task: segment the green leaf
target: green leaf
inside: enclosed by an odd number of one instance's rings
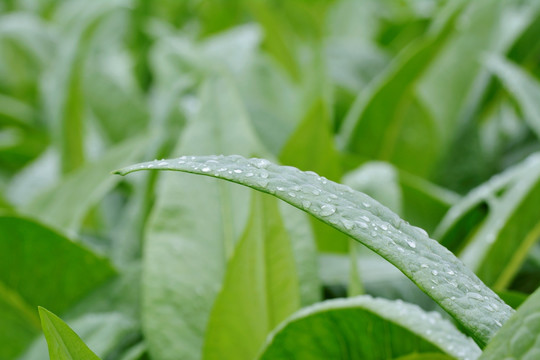
[[[240,237],[247,221],[249,209],[245,206],[249,201],[250,193],[244,189],[210,179],[180,179],[172,174],[162,174],[157,185],[156,201],[148,222],[144,247],[142,314],[143,328],[150,355],[158,359],[201,359],[204,335],[213,303],[222,285],[227,261],[233,253],[235,244]],[[235,87],[227,78],[214,78],[205,83],[202,90],[200,108],[183,133],[175,153],[189,152],[208,153],[239,153],[243,154],[260,153],[260,148]]]
[[[284,225],[275,199],[262,194],[254,194],[249,219],[246,230],[236,247],[235,252],[228,264],[223,287],[214,304],[205,337],[204,359],[254,359],[268,334],[282,321],[299,308],[300,302],[298,278],[290,239]]]
[[[475,233],[467,246],[459,256],[485,283],[496,291],[500,291],[506,289],[525,260],[530,249],[537,241],[540,236],[540,220],[536,211],[540,202],[540,168],[537,167],[518,180],[500,198],[492,198],[490,202],[491,210],[483,223]]]
[[[419,80],[444,47],[446,41],[452,32],[455,21],[461,7],[458,1],[440,15],[443,26],[433,29],[426,39],[421,39],[412,46],[404,50],[381,78],[373,85],[360,93],[346,116],[340,133],[344,148],[368,158],[388,161],[412,173],[424,175],[430,171],[440,149],[441,135],[429,112],[415,94],[415,88]]]
[[[485,360],[494,359],[517,359],[530,360],[537,359],[540,355],[540,343],[537,341],[540,333],[540,289],[538,289],[519,307],[517,311],[504,325],[492,340],[488,344],[480,359]]]
[[[326,301],[304,309],[295,314],[279,327],[269,339],[267,345],[262,354],[261,359],[354,359],[408,359],[424,353],[433,354],[446,354],[451,356],[441,358],[475,359],[482,353],[476,344],[457,330],[449,321],[442,319],[439,313],[427,313],[417,306],[399,301],[373,298],[369,296]]]
[[[68,175],[52,188],[39,195],[27,205],[22,206],[21,212],[33,216],[50,225],[72,234],[77,231],[84,217],[90,209],[94,205],[119,182],[110,178],[110,169],[120,164],[125,164],[136,160],[144,151],[147,140],[139,137],[127,140],[110,149],[97,161],[87,164],[73,173]]]
[[[495,55],[491,55],[485,59],[485,63],[489,70],[493,72],[502,82],[512,96],[519,105],[525,120],[531,129],[540,137],[540,82],[531,75],[528,74],[518,66]]]
[[[490,199],[497,197],[497,194],[502,193],[540,165],[540,156],[537,154],[533,154],[520,163],[507,169],[471,191],[451,208],[444,217],[437,228],[434,233],[434,237],[439,240],[441,244],[452,250],[456,253],[465,246],[468,235],[488,216]]]
[[[58,317],[49,311],[39,306],[39,312],[43,331],[47,340],[49,349],[49,355],[52,360],[99,360],[99,358],[88,348],[77,334],[64,322]]]
[[[329,178],[337,181],[341,178],[342,172],[339,163],[339,154],[335,148],[333,138],[331,132],[331,122],[329,110],[322,99],[318,99],[309,111],[282,150],[280,156],[281,162],[304,170],[313,170]],[[335,230],[317,221],[312,221],[319,251],[344,253],[348,251],[348,241],[347,237]],[[317,144],[317,146],[312,146],[312,144]]]
[[[112,276],[114,272],[107,260],[98,257],[83,247],[31,220],[3,214],[0,218],[0,279],[0,314],[6,314],[0,323],[0,358],[10,358],[22,351],[39,331],[39,319],[35,310],[38,305],[43,305],[62,313],[90,291]]]
[[[498,324],[506,321],[513,312],[498,296],[481,282],[461,261],[437,242],[429,238],[423,230],[409,225],[388,209],[364,194],[356,192],[349,187],[335,183],[313,173],[305,173],[295,168],[275,165],[266,160],[258,159],[248,160],[240,156],[210,156],[188,157],[184,156],[178,159],[149,162],[136,165],[120,170],[116,173],[125,175],[131,172],[151,169],[180,171],[216,177],[247,186],[263,192],[269,193],[312,215],[355,239],[383,257],[398,268],[461,324],[481,346],[486,344],[499,328]],[[486,305],[497,308],[498,312],[492,312],[486,309]]]

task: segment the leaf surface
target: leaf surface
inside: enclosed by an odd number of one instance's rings
[[[228,265],[222,290],[216,299],[210,318],[205,339],[204,359],[243,359],[250,360],[255,358],[267,335],[282,321],[299,308],[300,302],[298,278],[290,239],[285,228],[275,199],[261,194],[256,194],[253,198],[249,221],[245,232],[240,240]]]
[[[39,310],[43,331],[48,342],[49,354],[51,360],[99,360],[99,358],[88,348],[77,334],[63,321],[58,317],[49,311],[41,307],[40,306]]]
[[[240,156],[185,156],[181,158],[137,164],[118,171],[119,175],[136,171],[152,169],[173,170],[216,177],[247,186],[263,192],[269,193],[311,214],[320,220],[349,235],[386,259],[398,268],[461,324],[480,345],[485,345],[498,329],[498,323],[504,323],[514,311],[481,282],[461,261],[437,242],[429,238],[423,230],[409,225],[388,209],[364,194],[356,192],[349,187],[335,183],[313,173],[305,173],[295,168],[275,165],[264,159],[246,159]],[[479,305],[495,305],[497,312],[492,312]]]
[[[484,360],[497,359],[517,359],[530,360],[537,359],[540,355],[540,289],[538,289],[519,307],[517,311],[500,330],[490,342],[486,348],[480,359]]]
[[[415,358],[425,353],[444,358],[475,359],[482,353],[476,344],[457,330],[449,321],[443,320],[439,313],[427,313],[417,306],[397,301],[373,298],[368,296],[326,301],[301,310],[292,316],[271,335],[260,359],[289,359],[293,358],[326,359],[378,359]]]

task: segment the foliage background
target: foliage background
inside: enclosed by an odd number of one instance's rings
[[[233,304],[251,303],[246,287],[260,283],[261,278],[237,280],[231,265],[239,240],[248,236],[291,248],[278,268],[288,268],[298,278],[284,287],[299,294],[296,300],[285,296],[277,309],[284,312],[251,331],[254,347],[245,355],[227,353],[233,359],[248,358],[257,351],[270,331],[294,310],[322,299],[363,294],[409,301],[431,311],[438,307],[396,269],[335,230],[281,203],[276,203],[230,184],[167,173],[140,173],[124,179],[110,175],[111,170],[139,161],[188,155],[233,154],[262,157],[315,172],[369,194],[454,252],[513,307],[539,286],[540,273],[539,223],[540,177],[537,156],[540,132],[540,13],[537,1],[497,0],[460,1],[250,0],[124,0],[104,1],[5,0],[0,5],[0,359],[46,359],[37,306],[43,306],[64,318],[102,359],[193,359],[217,357],[215,343],[234,343],[232,335],[219,338],[230,325],[220,314],[235,312]],[[252,309],[263,319],[269,308]],[[275,222],[257,224],[268,217]],[[248,268],[255,256],[245,259]]]

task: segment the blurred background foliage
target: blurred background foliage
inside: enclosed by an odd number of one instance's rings
[[[0,7],[0,359],[46,359],[36,308],[39,304],[66,318],[93,350],[105,359],[199,359],[212,341],[204,338],[212,307],[224,283],[224,273],[250,217],[250,191],[208,179],[193,179],[175,174],[138,174],[124,180],[110,175],[110,171],[137,161],[191,154],[237,154],[262,157],[315,172],[369,194],[408,221],[423,228],[459,256],[514,307],[539,285],[540,275],[540,174],[537,153],[540,149],[540,2],[533,0],[438,1],[434,0],[93,0],[3,0]],[[365,293],[393,299],[398,297],[432,310],[436,306],[398,271],[331,228],[282,205],[271,212],[282,218],[293,248],[300,284],[300,307],[324,298]]]

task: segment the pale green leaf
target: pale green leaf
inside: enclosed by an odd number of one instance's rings
[[[356,192],[349,187],[335,183],[313,173],[305,173],[295,168],[278,166],[262,159],[254,159],[248,160],[240,156],[211,156],[189,157],[185,156],[178,159],[149,162],[136,165],[118,171],[119,175],[135,171],[152,169],[173,170],[216,177],[251,187],[257,190],[271,194],[311,214],[320,220],[349,235],[380,255],[396,266],[463,326],[480,345],[485,345],[498,329],[498,324],[506,321],[513,312],[498,296],[481,282],[461,261],[437,242],[429,238],[424,231],[408,224],[388,209],[364,194]],[[493,312],[487,309],[487,305],[494,307],[499,311]]]
[[[99,360],[99,358],[88,348],[77,334],[64,322],[58,317],[49,311],[41,307],[40,306],[39,312],[44,333],[48,343],[50,360]]]
[[[538,289],[519,307],[517,311],[500,330],[488,344],[480,359],[485,360],[512,359],[531,360],[538,359],[540,355],[540,289]]]
[[[262,194],[254,194],[249,219],[245,232],[240,240],[228,265],[222,290],[216,299],[211,313],[205,338],[204,359],[243,359],[250,360],[255,358],[267,335],[282,321],[300,307],[298,278],[290,239],[285,228],[275,199]]]
[[[354,298],[326,301],[304,309],[293,315],[272,334],[262,354],[261,359],[366,359],[415,359],[414,355],[431,354],[451,355],[446,358],[475,359],[482,353],[475,343],[457,330],[449,321],[442,319],[439,313],[427,313],[417,306],[399,301],[392,301],[364,296]]]

